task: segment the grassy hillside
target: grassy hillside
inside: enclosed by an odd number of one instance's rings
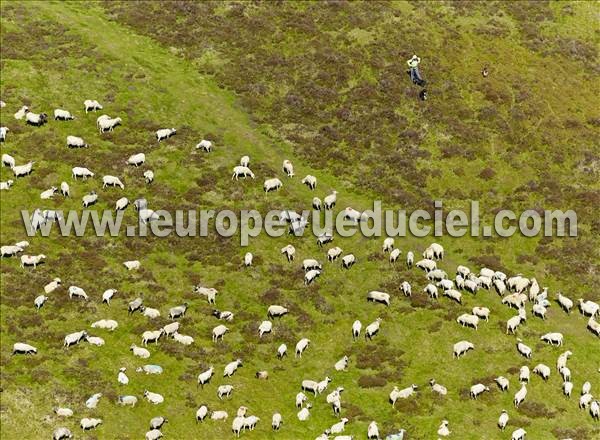
[[[313,195],[297,178],[285,181],[281,192],[263,196],[262,179],[279,176],[282,159],[294,161],[297,177],[312,173],[319,178],[318,197],[339,190],[339,207],[367,208],[377,198],[394,207],[428,207],[431,200],[442,198],[448,210],[479,198],[488,214],[497,208],[573,208],[579,214],[580,236],[576,239],[462,239],[440,238],[449,256],[439,265],[451,274],[459,263],[475,269],[485,266],[534,276],[551,291],[598,300],[598,176],[598,109],[597,8],[594,4],[498,3],[401,3],[369,5],[365,3],[190,3],[186,2],[104,3],[3,2],[1,10],[1,73],[2,125],[11,129],[2,149],[22,162],[36,160],[34,173],[0,194],[2,205],[0,240],[3,245],[25,239],[18,209],[80,209],[81,197],[94,188],[99,194],[98,209],[111,209],[118,197],[146,197],[154,208],[246,209],[307,208]],[[151,416],[166,415],[165,438],[228,438],[235,409],[243,404],[262,419],[255,431],[242,434],[248,438],[312,439],[336,421],[323,395],[314,400],[310,421],[298,423],[294,401],[301,379],[333,377],[332,387],[345,386],[343,415],[351,420],[346,431],[362,439],[371,420],[378,420],[382,433],[404,427],[412,438],[433,438],[441,419],[449,419],[454,439],[509,439],[494,426],[502,408],[510,409],[512,427],[525,426],[531,438],[600,439],[599,427],[560,392],[560,379],[554,370],[547,384],[533,377],[526,403],[517,411],[512,405],[520,365],[543,362],[553,367],[560,350],[539,343],[541,333],[561,330],[573,355],[570,365],[577,391],[585,379],[600,388],[598,340],[585,330],[586,319],[577,313],[567,316],[553,304],[547,321],[531,318],[517,332],[536,351],[533,360],[522,359],[514,349],[515,337],[504,336],[504,323],[512,314],[491,291],[465,298],[464,305],[425,299],[423,273],[388,264],[379,239],[336,237],[335,244],[358,256],[359,263],[348,272],[329,264],[315,286],[303,287],[300,260],[311,257],[326,260],[313,237],[256,238],[247,249],[239,247],[237,238],[220,238],[213,230],[208,238],[68,238],[56,236],[31,238],[30,253],[48,255],[47,263],[35,270],[21,270],[17,259],[2,260],[1,331],[1,409],[2,438],[47,439],[56,426],[69,426],[81,438],[142,438]],[[191,309],[182,321],[182,332],[196,338],[191,348],[163,340],[147,362],[134,358],[127,348],[141,341],[141,332],[167,324],[166,316],[152,322],[140,315],[127,316],[127,302],[142,293],[146,304],[166,315],[169,307],[188,301]],[[71,184],[73,199],[39,200],[39,192],[70,178],[71,166],[87,166],[99,175],[122,176],[126,190],[102,189],[98,178]],[[219,288],[218,308],[237,314],[222,345],[211,343],[212,307],[190,292],[197,282]],[[63,286],[38,314],[32,306],[43,285],[55,277],[87,290],[90,302],[70,301]],[[11,115],[25,103],[34,111],[71,110],[78,119],[31,128]],[[419,102],[404,73],[404,62],[413,51],[421,55],[431,100]],[[107,114],[123,117],[123,125],[110,134],[98,135],[94,115],[82,112],[83,99],[99,99]],[[491,307],[493,317],[476,332],[456,325],[455,318],[477,304]],[[491,392],[472,402],[467,388],[480,381],[489,384],[501,373],[512,380],[510,393]],[[133,410],[115,405],[118,394],[141,394],[145,388],[165,395],[165,403],[156,407],[142,400]],[[371,342],[352,342],[349,329],[356,318],[366,324],[382,316],[382,332]],[[286,305],[292,313],[275,323],[273,334],[258,340],[257,329],[271,303]],[[63,351],[63,335],[83,329],[106,339],[105,347],[80,346]],[[194,424],[194,413],[201,403],[230,412],[229,421]],[[231,183],[230,170],[242,155],[249,154],[257,180]],[[302,359],[275,359],[276,347],[284,341],[290,349],[304,336],[313,342]],[[421,386],[418,397],[391,407],[386,398],[394,384],[402,388],[415,382]],[[478,348],[459,362],[452,359],[451,345],[461,339],[470,339]],[[382,289],[394,295],[390,308],[364,302],[366,291]],[[36,357],[10,357],[13,342],[29,342],[40,349]],[[399,249],[419,254],[433,239],[396,239]],[[101,416],[105,424],[84,435],[77,425],[82,416]],[[197,390],[196,375],[213,364],[218,372],[210,386]],[[119,321],[116,332],[90,331],[89,324],[103,317]],[[229,381],[220,378],[223,365],[240,356],[245,364]],[[67,150],[64,139],[71,134],[83,136],[92,146],[86,150]],[[426,383],[432,376],[451,390],[446,398],[434,398]],[[163,376],[140,376],[134,369],[144,363],[161,364]],[[157,146],[152,132],[173,125],[178,135]],[[124,165],[127,156],[144,151],[147,165],[134,170]],[[75,410],[74,420],[58,421],[51,408],[60,404]],[[278,250],[291,241],[297,249],[297,262],[287,264]],[[236,386],[231,400],[218,401],[215,389],[226,382]],[[214,139],[216,151],[208,155],[193,150],[200,138]],[[285,417],[282,431],[273,435],[269,421],[276,410]],[[120,290],[110,307],[100,304],[101,293],[109,287]],[[95,391],[105,394],[96,410],[87,410],[83,403]],[[115,379],[120,366],[127,367],[131,382],[124,391]],[[337,374],[332,365],[345,354],[350,355],[350,371]],[[413,299],[403,298],[397,288],[404,279],[413,284]],[[121,263],[134,258],[142,261],[142,270],[128,273]],[[255,268],[240,267],[246,251],[255,253]],[[147,188],[141,174],[153,168],[156,182]],[[256,381],[254,372],[265,369],[271,373],[268,382]],[[484,81],[478,70],[488,63],[493,74]],[[12,173],[3,167],[0,176],[4,182]],[[126,211],[126,219],[133,224],[134,211]]]

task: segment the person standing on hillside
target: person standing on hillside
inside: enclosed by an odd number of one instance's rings
[[[419,71],[418,67],[421,61],[421,59],[414,54],[413,57],[407,61],[410,70],[408,72],[413,82],[414,83],[420,86],[424,86],[426,82],[422,78]]]

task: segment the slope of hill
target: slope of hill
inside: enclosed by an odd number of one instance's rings
[[[11,153],[19,163],[36,160],[35,171],[2,193],[1,244],[25,239],[19,209],[79,209],[82,194],[98,190],[98,209],[112,209],[117,198],[145,196],[155,208],[245,209],[307,208],[313,194],[296,179],[284,181],[283,191],[263,196],[262,179],[279,176],[282,159],[292,159],[298,176],[317,175],[319,198],[337,188],[341,205],[366,209],[374,199],[384,199],[390,206],[430,208],[430,201],[441,197],[447,207],[463,207],[469,198],[485,201],[486,216],[497,208],[577,209],[581,236],[561,239],[440,238],[449,255],[439,265],[451,274],[459,263],[533,275],[552,291],[597,300],[598,200],[598,88],[597,33],[590,30],[598,15],[593,4],[500,3],[408,4],[329,3],[268,3],[110,2],[99,4],[32,2],[2,2],[1,71],[2,125],[11,128],[1,153]],[[351,420],[346,431],[362,437],[370,420],[378,420],[382,433],[405,427],[412,438],[432,438],[442,418],[450,420],[454,439],[507,438],[494,427],[501,409],[511,409],[511,427],[525,426],[531,438],[599,438],[600,432],[590,418],[562,395],[556,370],[547,384],[533,377],[526,403],[518,410],[511,405],[520,365],[543,362],[553,367],[560,350],[539,343],[540,334],[560,330],[574,354],[570,365],[578,389],[585,377],[598,387],[599,343],[585,328],[586,319],[577,312],[567,316],[553,303],[546,321],[530,318],[517,334],[535,349],[534,360],[525,360],[514,350],[515,338],[504,335],[504,323],[512,314],[491,291],[465,297],[464,305],[425,299],[423,273],[388,264],[379,239],[336,238],[335,244],[358,256],[359,263],[348,272],[329,264],[316,284],[304,287],[299,260],[314,257],[325,260],[313,237],[257,237],[246,249],[212,231],[207,238],[48,237],[31,237],[31,253],[47,254],[47,263],[35,270],[19,269],[17,259],[2,259],[1,332],[1,420],[3,437],[49,438],[55,426],[66,425],[83,438],[142,438],[151,417],[161,414],[169,418],[164,438],[229,438],[232,416],[241,404],[262,419],[255,431],[242,434],[248,438],[313,438],[336,421],[323,396],[314,399],[310,421],[299,423],[293,401],[302,379],[333,377],[332,387],[345,386],[343,415]],[[129,345],[140,342],[142,332],[164,325],[168,308],[186,301],[191,304],[181,329],[196,339],[191,348],[162,340],[148,362],[164,367],[163,376],[151,377],[134,373],[145,362],[131,356]],[[219,288],[218,308],[237,314],[223,343],[211,343],[212,307],[190,290],[197,283]],[[93,331],[107,341],[104,347],[79,346],[64,351],[61,338],[102,318],[117,319],[120,327],[113,333]],[[78,119],[32,129],[11,115],[25,103],[36,111],[69,108]],[[419,103],[404,74],[404,61],[413,51],[421,54],[431,100]],[[69,178],[71,166],[88,166],[98,178],[71,184],[73,198],[41,201],[38,193]],[[87,98],[103,101],[105,113],[123,117],[123,126],[100,136],[94,124],[97,115],[84,113],[80,104]],[[477,304],[491,307],[493,317],[476,332],[456,325],[455,317]],[[383,317],[381,333],[371,342],[352,342],[349,329],[356,318],[365,324]],[[270,304],[286,304],[291,314],[275,322],[273,334],[259,339],[256,331]],[[511,378],[511,392],[494,391],[472,402],[467,389],[479,381],[489,384],[500,374]],[[144,388],[165,395],[165,403],[155,407],[142,400],[134,409],[115,405],[118,394],[142,395]],[[163,317],[151,322],[141,315],[127,315],[127,302],[142,294],[146,304],[161,309]],[[230,421],[196,424],[193,415],[201,403],[230,412]],[[284,341],[290,350],[302,336],[313,341],[302,359],[275,359],[276,347]],[[250,156],[256,181],[231,182],[231,169],[245,153]],[[386,398],[392,387],[420,384],[419,396],[391,407]],[[64,284],[38,313],[32,306],[43,285],[58,275]],[[472,340],[478,349],[460,361],[452,360],[451,345],[462,338]],[[387,290],[394,296],[390,308],[364,302],[367,290]],[[17,341],[30,342],[40,350],[36,357],[11,357],[10,348]],[[398,248],[420,254],[432,239],[397,238]],[[126,190],[100,189],[98,175],[122,175]],[[72,284],[84,287],[92,299],[86,303],[67,299],[66,288]],[[87,415],[105,419],[99,428],[82,435],[77,421]],[[426,385],[433,376],[451,390],[447,398],[435,398]],[[239,357],[245,364],[230,380],[220,378],[223,365]],[[196,388],[196,376],[213,364],[217,373],[209,387]],[[152,135],[157,128],[178,127],[177,136],[158,145]],[[73,133],[90,142],[90,149],[69,150],[63,141]],[[126,168],[125,159],[143,150],[148,164],[141,169]],[[74,420],[58,420],[51,408],[62,404],[76,410]],[[278,250],[291,241],[297,249],[297,262],[287,264]],[[215,152],[204,155],[193,148],[201,137],[215,140]],[[218,384],[234,384],[233,398],[220,402],[215,393]],[[271,433],[270,416],[277,410],[285,417],[281,432]],[[110,307],[100,304],[101,293],[110,287],[120,290]],[[84,400],[97,391],[104,395],[96,411],[85,409]],[[351,358],[348,372],[335,372],[332,365],[346,353]],[[126,367],[132,383],[123,388],[115,381],[119,367]],[[134,258],[142,261],[142,270],[128,273],[121,263]],[[405,279],[413,284],[413,298],[403,298],[398,287]],[[155,184],[146,187],[141,174],[150,167],[156,174]],[[254,268],[240,267],[246,251],[256,254]],[[478,74],[482,64],[489,64],[493,75],[486,81]],[[270,380],[258,382],[253,373],[266,368]],[[2,168],[1,181],[11,178],[10,170]],[[130,209],[125,216],[132,224],[136,215]]]

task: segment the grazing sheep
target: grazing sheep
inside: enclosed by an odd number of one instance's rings
[[[479,395],[483,393],[483,392],[490,391],[490,388],[480,383],[471,386],[470,391],[470,397],[473,399],[477,399]]]
[[[563,387],[562,385],[563,393],[566,397],[570,398],[572,393],[573,387],[573,383],[569,381],[565,381],[567,382],[563,382]]]
[[[126,209],[129,204],[129,200],[125,197],[121,197],[123,198],[118,199],[115,204],[115,211],[121,211]]]
[[[560,333],[557,332],[553,333],[548,333],[541,336],[540,339],[541,340],[552,345],[561,346],[563,343],[563,335]]]
[[[211,152],[212,150],[213,145],[211,141],[209,140],[202,139],[198,144],[197,143],[195,149],[201,149],[207,152]]]
[[[27,112],[25,115],[25,119],[27,124],[39,127],[43,125],[48,122],[48,118],[46,113],[37,114],[32,112]]]
[[[294,246],[290,244],[289,244],[282,248],[281,249],[281,254],[284,254],[289,262],[293,262],[295,254],[296,251]]]
[[[201,422],[205,419],[208,414],[209,411],[207,406],[205,405],[203,405],[199,407],[196,413],[196,423],[200,421]]]
[[[489,308],[483,307],[474,307],[472,310],[473,315],[485,320],[486,322],[489,321],[489,316],[490,312]]]
[[[278,431],[283,423],[281,414],[279,413],[274,413],[272,417],[272,428],[274,431]]]
[[[34,305],[38,311],[42,306],[43,306],[48,299],[48,297],[44,295],[40,295],[36,297],[34,301]]]
[[[306,402],[308,398],[307,397],[303,392],[298,392],[295,399],[295,404],[297,408],[298,408],[302,407],[304,402]]]
[[[507,425],[508,424],[509,418],[508,414],[506,410],[502,410],[501,415],[499,416],[497,424],[499,428],[503,432]]]
[[[442,292],[442,295],[447,297],[459,303],[460,304],[462,304],[462,294],[458,291],[453,289],[449,289]]]
[[[336,247],[329,249],[327,252],[328,261],[331,262],[335,261],[343,252],[342,248],[337,247]]]
[[[437,383],[434,379],[430,379],[429,383],[433,392],[443,396],[447,395],[448,392],[446,387],[442,385]]]
[[[233,434],[237,437],[239,437],[241,432],[244,428],[245,422],[245,417],[241,416],[237,416],[233,419],[232,424],[232,429],[231,427]]]
[[[389,400],[393,407],[397,401],[399,399],[406,399],[410,397],[415,394],[417,389],[418,389],[417,385],[413,384],[411,386],[401,390],[400,391],[396,385],[393,389],[389,395]]]
[[[85,405],[88,409],[95,409],[97,406],[101,397],[102,397],[102,393],[96,393],[86,400]]]
[[[164,326],[162,329],[166,337],[167,336],[172,336],[177,332],[178,332],[180,326],[179,322],[174,322]]]
[[[240,165],[243,166],[248,167],[250,162],[250,157],[246,155],[244,157],[243,155],[241,159],[240,160]]]
[[[69,148],[87,148],[90,146],[80,137],[75,136],[69,135],[71,136],[67,136],[66,142],[66,146]]]
[[[118,382],[122,385],[126,385],[129,383],[129,379],[125,373],[126,369],[127,368],[123,367],[119,369],[119,370],[117,378]]]
[[[142,337],[142,344],[148,346],[146,345],[150,342],[154,342],[157,346],[159,339],[165,334],[164,329],[159,329],[161,330],[151,331],[147,331],[143,332]]]
[[[151,184],[154,180],[154,172],[151,170],[146,170],[143,175],[145,180],[146,184]]]
[[[600,336],[600,322],[596,321],[594,317],[590,317],[587,323],[587,328],[593,333],[597,336]]]
[[[208,288],[198,285],[193,288],[193,292],[197,294],[199,294],[206,297],[209,304],[215,304],[216,300],[216,296],[218,292],[216,289],[212,288]]]
[[[287,346],[286,344],[282,344],[278,347],[277,352],[277,357],[280,359],[287,355]]]
[[[302,179],[301,183],[307,185],[311,190],[315,190],[317,185],[317,179],[316,177],[311,175],[307,175]]]
[[[582,409],[587,408],[593,400],[593,396],[589,392],[584,394],[583,393],[580,397],[579,402],[579,408]]]
[[[567,366],[567,362],[570,357],[573,353],[569,350],[568,350],[559,355],[559,356],[556,363],[557,369],[560,372],[562,368],[566,367]]]
[[[414,266],[428,273],[436,269],[437,269],[437,263],[433,260],[428,259],[424,259],[419,261]]]
[[[162,374],[163,372],[163,368],[158,365],[148,364],[143,366],[136,369],[136,372],[140,372],[139,373],[143,372],[148,375],[149,374]]]
[[[72,417],[74,413],[70,408],[60,407],[56,407],[52,409],[56,415],[60,417]]]
[[[239,367],[243,366],[241,358],[236,360],[231,362],[225,366],[223,374],[223,377],[230,377],[236,372]]]
[[[229,330],[226,326],[222,325],[218,325],[213,329],[212,334],[212,341],[216,343],[219,339],[223,340],[224,334]]]
[[[129,260],[131,261],[127,261],[123,262],[123,264],[127,269],[128,270],[138,270],[141,266],[141,264],[139,260]]]
[[[222,400],[223,396],[230,397],[232,392],[233,392],[233,386],[231,385],[220,385],[217,389],[217,395],[220,400]]]
[[[441,437],[448,437],[451,433],[451,432],[448,427],[449,422],[447,420],[443,420],[439,427],[438,428],[437,434]]]
[[[407,254],[406,259],[406,264],[408,269],[412,268],[414,261],[414,256],[413,252],[409,251]]]
[[[197,378],[197,384],[202,387],[206,384],[209,383],[213,375],[214,371],[214,370],[213,366],[209,366],[211,367],[207,370],[199,374]]]
[[[87,208],[92,205],[96,203],[98,199],[98,196],[95,191],[91,191],[90,193],[82,197],[82,204],[84,208]]]
[[[82,180],[87,180],[88,177],[94,177],[94,173],[88,169],[84,167],[76,167],[72,168],[72,176],[76,181],[78,177],[82,177],[84,179]]]
[[[68,428],[64,427],[60,427],[54,430],[52,439],[55,440],[61,440],[72,439],[73,437],[72,433],[71,432]]]
[[[294,173],[293,164],[288,160],[284,160],[283,163],[282,168],[283,170],[289,178],[294,177]]]
[[[35,162],[31,161],[23,165],[13,166],[12,169],[14,176],[18,178],[20,177],[27,176],[31,174],[33,165]]]
[[[320,276],[321,272],[320,270],[312,269],[314,270],[310,270],[305,274],[304,279],[304,285],[308,286],[309,285],[313,282]]]
[[[590,405],[590,411],[589,409],[590,414],[594,420],[599,421],[600,419],[600,403],[598,400],[594,400]]]
[[[9,245],[5,246],[1,246],[0,251],[2,257],[11,257],[16,255],[19,253],[24,251],[25,250],[21,247],[16,245]]]
[[[507,391],[509,388],[509,386],[510,384],[508,379],[502,376],[500,376],[494,379],[500,389],[503,391]]]
[[[3,166],[6,166],[12,169],[16,164],[15,158],[10,155],[5,153],[3,154],[2,155],[2,162]]]
[[[34,256],[26,255],[22,255],[20,258],[21,262],[20,266],[21,268],[25,268],[27,266],[33,266],[35,269],[38,265],[43,263],[46,257],[45,255],[41,254]]]
[[[560,371],[560,373],[563,379],[563,382],[567,382],[571,381],[571,372],[569,368],[567,367],[563,367]]]
[[[514,404],[517,409],[520,405],[525,399],[527,395],[527,391],[526,384],[522,383],[520,390],[516,393],[515,394],[513,401]]]
[[[367,294],[367,301],[377,302],[382,303],[389,307],[390,304],[390,296],[388,293],[377,291],[369,291]]]
[[[560,306],[566,313],[570,313],[570,312],[574,305],[573,301],[559,292],[557,296],[557,300]]]
[[[443,259],[444,255],[444,248],[440,245],[436,243],[432,243],[423,253],[423,258],[439,260]]]
[[[299,357],[301,358],[303,353],[308,347],[311,341],[310,340],[306,338],[301,338],[296,345],[295,350],[295,357]]]
[[[542,305],[537,303],[533,305],[532,310],[532,314],[545,320],[547,309]]]
[[[68,290],[69,298],[72,299],[73,297],[82,298],[85,300],[88,300],[88,296],[85,291],[81,288],[77,286],[70,286]]]
[[[116,293],[118,293],[119,292],[115,289],[108,289],[104,291],[102,295],[102,303],[107,303],[105,304],[110,305],[110,301]]]
[[[121,125],[122,121],[123,120],[119,117],[115,118],[104,118],[96,122],[99,129],[100,133],[103,133],[107,131],[114,131],[114,127]]]
[[[528,366],[525,365],[521,367],[519,371],[519,381],[522,382],[528,383],[530,379],[530,371],[528,367]]]
[[[457,323],[459,323],[462,327],[469,326],[467,327],[472,327],[476,330],[478,329],[479,319],[479,317],[475,315],[467,314],[461,314],[457,319]]]
[[[458,358],[465,354],[470,350],[474,350],[474,344],[471,343],[467,341],[463,340],[458,342],[454,344],[453,349],[453,357]]]
[[[184,304],[170,308],[169,311],[169,318],[173,320],[173,319],[177,319],[181,317],[184,317],[188,307],[188,303],[186,301]]]
[[[375,321],[368,325],[365,329],[365,339],[367,339],[372,340],[373,336],[374,336],[379,332],[382,319],[378,317]]]
[[[143,394],[144,397],[151,403],[156,405],[164,402],[164,397],[161,395],[157,393],[151,392],[147,390],[145,390]]]
[[[233,169],[232,179],[239,180],[240,177],[247,178],[245,177],[250,177],[255,180],[255,176],[254,174],[250,169],[250,168],[243,166],[235,166]]]
[[[385,252],[390,252],[394,249],[394,245],[395,241],[394,238],[389,237],[384,239],[382,247],[382,250],[385,254]]]
[[[333,241],[333,235],[329,232],[324,232],[317,237],[317,243],[319,247],[321,247],[325,244],[329,243]]]
[[[270,318],[277,317],[281,317],[285,315],[289,312],[288,309],[282,306],[276,305],[270,305],[267,311],[267,316]]]
[[[128,303],[128,314],[130,315],[137,311],[138,311],[142,312],[143,302],[142,298],[141,297],[137,297],[132,301]]]
[[[322,264],[317,261],[318,260],[312,259],[307,259],[303,260],[303,268],[305,272],[307,272],[314,269],[318,270],[322,270]]]
[[[342,418],[339,422],[331,426],[330,430],[329,430],[331,434],[338,434],[343,432],[345,428],[346,423],[348,422],[348,418]]]
[[[12,355],[21,354],[37,354],[37,348],[28,344],[24,343],[15,343],[13,346]]]
[[[253,254],[249,252],[247,252],[244,257],[244,265],[245,267],[249,267],[252,266],[253,260]]]
[[[529,359],[532,357],[532,349],[528,346],[523,343],[521,339],[517,338],[517,349],[520,354]]]
[[[156,417],[155,417],[150,420],[150,428],[153,429],[159,429],[166,423],[168,423],[168,419],[165,418],[165,417],[160,416]]]
[[[473,294],[476,294],[479,286],[478,285],[476,281],[469,279],[468,279],[464,281],[464,289],[469,292]]]
[[[70,188],[68,184],[68,183],[63,181],[60,186],[61,193],[63,196],[64,197],[70,197]]]
[[[70,346],[79,344],[79,343],[87,338],[87,332],[84,330],[78,332],[72,333],[65,336],[63,346],[65,348],[69,348]]]
[[[344,269],[348,269],[352,267],[356,262],[356,258],[353,254],[349,254],[342,257],[342,266]]]
[[[106,329],[110,331],[114,331],[118,326],[118,325],[117,321],[110,319],[102,319],[100,320],[95,322],[91,324],[91,327],[94,328],[102,329]]]
[[[430,298],[435,299],[439,298],[438,297],[438,290],[436,286],[432,284],[428,284],[423,290],[423,292],[427,294]]]
[[[145,154],[143,153],[136,153],[138,154],[131,155],[126,162],[126,164],[131,165],[137,167],[144,164],[146,159]]]
[[[163,437],[163,436],[162,432],[158,429],[152,429],[148,431],[147,431],[145,435],[145,440],[157,440]]]
[[[332,191],[332,193],[324,198],[324,206],[325,210],[330,210],[334,208],[332,207],[335,207],[337,200],[337,191]]]
[[[347,368],[349,360],[348,356],[345,355],[345,356],[335,363],[334,367],[336,371],[345,371]]]
[[[257,371],[255,374],[255,378],[261,380],[268,380],[269,376],[268,371],[264,370],[260,370],[262,371]]]
[[[147,359],[150,355],[150,352],[146,349],[138,346],[134,344],[133,343],[130,347],[130,351],[132,351],[134,356],[135,356],[139,357],[143,359]]]
[[[272,322],[270,321],[262,321],[258,328],[259,338],[262,338],[263,335],[267,333],[271,333],[273,326]]]
[[[303,408],[297,413],[297,417],[299,421],[307,421],[310,416],[310,410],[312,407],[312,405],[311,404],[307,404],[307,406]]]
[[[14,182],[14,181],[9,179],[9,180],[2,182],[0,182],[0,190],[9,190],[12,186]]]
[[[122,189],[124,189],[124,185],[118,177],[109,175],[105,175],[104,177],[103,175],[103,188],[105,188],[108,186],[117,186],[121,188]]]
[[[61,109],[55,109],[54,112],[54,120],[61,120],[63,121],[72,120],[76,119],[71,114],[69,111]]]
[[[94,336],[88,336],[86,340],[89,344],[97,346],[101,346],[105,345],[105,342],[103,338]]]
[[[519,428],[513,432],[511,436],[511,440],[524,440],[527,433],[526,432],[523,428]]]
[[[279,190],[283,185],[281,181],[277,178],[270,178],[272,179],[268,179],[264,182],[263,189],[265,193],[266,193]]]
[[[584,301],[581,297],[578,301],[580,310],[583,315],[586,316],[594,317],[595,316],[599,313],[600,309],[600,305],[590,300]]]
[[[404,281],[401,283],[400,290],[403,292],[404,296],[408,297],[412,296],[412,289],[411,284],[406,281]]]
[[[519,309],[519,314],[508,319],[506,325],[506,334],[514,334],[516,330],[521,323],[525,321],[525,310],[523,309]]]
[[[24,117],[27,112],[29,112],[29,108],[27,106],[23,106],[14,114],[14,118],[18,120],[20,120]]]
[[[315,196],[312,200],[312,207],[314,210],[321,211],[322,206],[322,202],[320,198],[316,197]]]
[[[86,114],[90,111],[94,111],[103,109],[103,106],[96,100],[90,100],[88,99],[84,101],[84,107]]]
[[[162,140],[167,139],[175,135],[176,133],[176,129],[174,128],[167,128],[165,129],[161,129],[157,130],[155,134],[156,136],[157,141],[160,143]]]
[[[228,417],[228,413],[225,411],[213,411],[211,414],[211,419],[214,420],[226,420]]]
[[[545,380],[543,381],[547,381],[550,376],[551,371],[549,367],[547,365],[543,364],[539,364],[533,369],[533,373],[539,375]]]

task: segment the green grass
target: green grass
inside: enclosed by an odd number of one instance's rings
[[[397,209],[442,197],[448,208],[462,206],[470,199],[485,198],[487,211],[497,207],[577,207],[583,232],[578,240],[440,238],[449,255],[439,266],[451,273],[459,263],[475,269],[493,260],[510,271],[533,275],[551,290],[597,300],[597,224],[593,218],[598,181],[576,165],[597,163],[595,105],[597,72],[560,53],[540,54],[528,38],[517,8],[534,8],[520,2],[497,20],[508,28],[508,37],[475,37],[469,26],[488,25],[490,10],[479,4],[463,17],[446,4],[368,8],[359,3],[340,7],[285,3],[282,11],[257,3],[240,14],[236,4],[156,3],[142,14],[125,3],[105,5],[109,12],[92,3],[3,2],[1,79],[2,123],[12,129],[2,149],[22,162],[37,160],[34,173],[2,193],[1,243],[5,245],[25,238],[18,210],[41,208],[80,209],[81,196],[94,188],[100,194],[98,209],[112,208],[117,198],[146,196],[153,207],[219,209],[306,207],[314,195],[296,179],[282,179],[281,160],[292,159],[298,178],[310,173],[319,177],[318,197],[338,189],[340,207],[366,208],[376,198]],[[459,306],[441,298],[438,302],[423,299],[423,273],[390,266],[380,252],[381,240],[356,236],[333,243],[358,256],[358,264],[347,272],[331,264],[313,287],[303,287],[299,260],[326,257],[313,238],[256,238],[247,249],[238,246],[238,238],[220,239],[212,230],[209,237],[157,239],[35,237],[29,240],[31,254],[46,253],[48,263],[30,272],[19,269],[17,259],[2,260],[1,343],[1,437],[48,438],[56,426],[65,425],[82,435],[77,422],[82,416],[101,416],[105,423],[84,438],[142,438],[151,417],[162,414],[171,421],[163,430],[166,438],[228,438],[235,409],[243,404],[262,419],[255,431],[242,434],[248,438],[313,438],[336,421],[323,395],[315,400],[310,421],[298,423],[294,401],[301,379],[333,376],[332,387],[345,386],[343,415],[351,420],[346,431],[362,439],[371,420],[378,420],[382,433],[403,426],[413,438],[433,438],[441,419],[448,419],[455,439],[509,438],[494,427],[501,409],[508,409],[514,426],[525,426],[531,438],[600,438],[598,427],[570,400],[563,398],[556,370],[547,384],[533,377],[526,405],[516,411],[512,405],[518,366],[543,362],[553,367],[560,350],[539,344],[540,334],[561,330],[573,355],[570,365],[577,391],[585,378],[597,388],[600,353],[579,312],[568,317],[553,304],[546,322],[531,317],[518,333],[535,351],[534,360],[524,361],[514,349],[515,338],[503,334],[504,321],[515,313],[502,306],[494,293],[482,292]],[[192,305],[181,329],[195,338],[195,345],[184,348],[169,340],[152,348],[149,362],[164,366],[162,377],[138,376],[134,367],[144,364],[129,353],[129,344],[141,342],[141,333],[168,322],[126,315],[127,302],[143,292],[145,303],[162,311],[187,300]],[[424,110],[404,88],[406,77],[389,69],[413,49],[437,61],[439,73],[429,67],[434,100]],[[72,184],[72,199],[41,203],[39,192],[70,178],[70,168],[78,165],[123,177],[126,190],[100,189],[99,178]],[[219,288],[217,308],[237,313],[223,344],[211,343],[210,332],[217,323],[204,300],[193,296],[191,286],[199,282]],[[79,346],[63,352],[61,338],[102,318],[117,319],[120,327],[113,333],[93,331],[107,340],[104,347]],[[535,32],[559,38],[595,19],[587,4],[573,4],[574,16],[541,20]],[[79,119],[31,129],[11,116],[24,103],[50,114],[57,106],[71,110]],[[95,129],[95,115],[82,112],[83,99],[100,99],[107,114],[122,116],[123,126],[101,137]],[[512,380],[509,394],[494,390],[475,402],[464,396],[470,385],[503,374]],[[473,76],[490,53],[495,57],[490,82],[455,82],[443,89],[444,75],[470,70]],[[477,304],[491,307],[493,317],[476,332],[458,327],[454,318]],[[275,324],[274,333],[259,341],[256,330],[270,304],[286,304],[293,312]],[[142,400],[134,410],[115,405],[118,394],[141,394],[145,388],[165,395],[165,404],[155,407]],[[364,325],[382,316],[382,333],[371,342],[351,342],[350,327],[357,317]],[[230,412],[230,421],[195,424],[194,413],[201,403]],[[282,341],[291,349],[302,336],[313,342],[302,359],[276,360],[276,349]],[[421,385],[418,397],[393,408],[386,401],[392,386]],[[231,184],[230,169],[247,153],[258,180]],[[33,311],[33,300],[55,275],[65,283],[38,314]],[[377,84],[385,71],[393,92],[353,99],[358,87]],[[394,295],[390,309],[364,302],[365,293],[373,289],[387,290]],[[41,350],[35,358],[10,357],[11,345],[16,341],[30,342]],[[451,345],[460,339],[470,339],[478,348],[459,361],[452,360]],[[419,254],[433,239],[397,238],[399,249]],[[65,287],[74,284],[83,287],[93,299],[85,304],[68,300]],[[70,151],[63,145],[68,134],[79,134],[92,145],[89,150]],[[302,30],[283,25],[301,13],[323,20]],[[416,21],[416,36],[427,37],[427,47],[397,30],[407,18]],[[277,175],[285,182],[281,192],[263,196],[262,180]],[[213,364],[218,374],[204,390],[196,389],[196,375]],[[239,356],[245,364],[229,381],[219,377],[224,365]],[[445,399],[434,398],[426,385],[431,376],[451,390]],[[144,151],[148,163],[135,171],[123,165],[129,154]],[[158,146],[153,137],[154,129],[177,126],[176,136]],[[74,420],[58,421],[51,411],[58,403],[75,409]],[[297,247],[297,262],[287,265],[278,250],[290,241]],[[193,150],[203,136],[215,139],[216,149],[209,156]],[[306,110],[291,109],[280,101],[290,92],[304,99]],[[341,138],[326,143],[319,129],[331,119]],[[217,401],[216,387],[227,382],[236,386],[231,400]],[[348,123],[332,116],[344,102],[359,118]],[[131,384],[123,392],[115,379],[120,366],[128,367]],[[84,408],[85,399],[97,391],[106,394],[95,412]],[[336,89],[336,98],[321,95],[311,98],[313,83]],[[109,308],[100,304],[101,293],[109,287],[120,291]],[[413,283],[413,300],[403,299],[397,287],[405,279]],[[349,372],[336,373],[332,365],[346,353],[350,356]],[[285,421],[281,432],[272,434],[269,421],[276,410]],[[249,250],[258,257],[255,268],[241,269],[242,257]],[[140,272],[127,273],[121,262],[138,258],[143,263]],[[145,169],[154,169],[157,181],[147,189],[141,175]],[[364,376],[377,376],[383,387],[363,388]],[[264,65],[270,55],[286,56],[284,65]],[[462,47],[459,58],[443,52],[444,44]],[[498,112],[491,120],[476,116],[486,106]],[[271,373],[268,382],[256,381],[254,372],[265,369]],[[391,123],[382,111],[386,107],[404,119]],[[491,180],[477,177],[489,165],[497,171]],[[575,37],[591,42],[598,35],[578,30]],[[454,41],[447,41],[448,31],[469,28]],[[263,85],[266,92],[255,94],[244,85]],[[407,38],[401,57],[390,50]],[[182,14],[185,6],[210,18]],[[337,62],[325,61],[328,49],[338,54]],[[336,71],[348,73],[344,81],[334,81]],[[7,169],[1,169],[1,181],[11,178]],[[133,224],[135,214],[129,209],[125,218]],[[559,80],[575,70],[573,81]],[[347,63],[363,59],[359,69]],[[320,69],[332,76],[317,79]]]

